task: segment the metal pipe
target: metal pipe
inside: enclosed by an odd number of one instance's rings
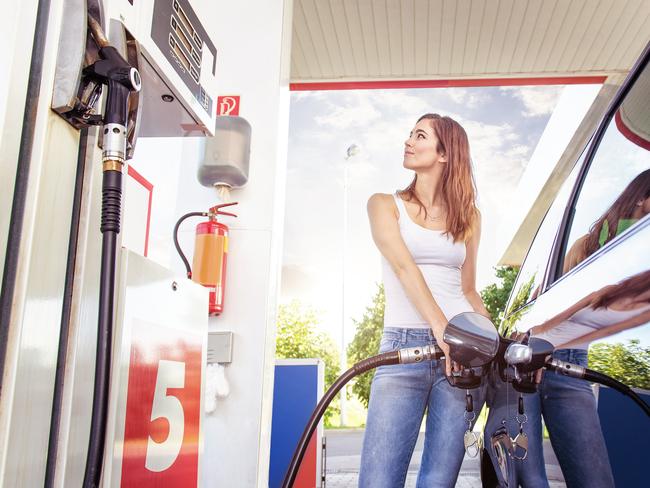
[[[92,15],[88,14],[88,25],[95,40],[95,41],[100,48],[106,47],[110,45],[110,43],[104,33],[100,23],[95,19]]]

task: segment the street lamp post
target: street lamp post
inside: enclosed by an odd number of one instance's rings
[[[343,166],[343,199],[342,240],[342,286],[341,307],[342,311],[341,324],[341,355],[340,360],[343,373],[347,368],[347,360],[345,336],[346,324],[347,317],[345,304],[346,276],[347,233],[348,221],[348,196],[347,192],[348,186],[348,160],[357,154],[360,149],[356,144],[352,144],[347,148]],[[341,426],[347,425],[347,415],[346,400],[347,384],[341,389],[340,398],[340,405],[341,415],[340,420]]]

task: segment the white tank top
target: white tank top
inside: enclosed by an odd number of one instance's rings
[[[453,237],[441,231],[427,229],[414,222],[407,213],[403,200],[398,195],[393,195],[399,212],[398,221],[401,235],[415,262],[422,274],[435,300],[448,320],[461,312],[474,311],[462,292],[461,275],[461,268],[465,260],[466,252],[465,242],[453,242]],[[382,255],[382,273],[385,295],[384,327],[416,328],[430,328],[429,324],[422,318],[407,296],[401,283],[388,262]]]
[[[649,309],[650,306],[644,306],[636,309],[620,311],[607,308],[602,308],[594,309],[590,307],[586,307],[580,310],[568,319],[549,330],[535,336],[546,340],[550,342],[556,347],[595,331],[637,316]],[[591,341],[585,341],[571,347],[575,349],[588,349]]]

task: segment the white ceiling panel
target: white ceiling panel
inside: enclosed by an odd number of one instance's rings
[[[293,83],[314,83],[336,81],[434,80],[438,79],[597,76],[627,72],[650,39],[650,0],[294,0],[292,63],[291,79]]]

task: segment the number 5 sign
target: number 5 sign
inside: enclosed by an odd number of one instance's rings
[[[122,465],[121,486],[143,488],[157,486],[168,488],[198,486],[198,468],[201,396],[201,363],[202,341],[198,334],[193,339],[192,334],[134,319],[130,354]]]

